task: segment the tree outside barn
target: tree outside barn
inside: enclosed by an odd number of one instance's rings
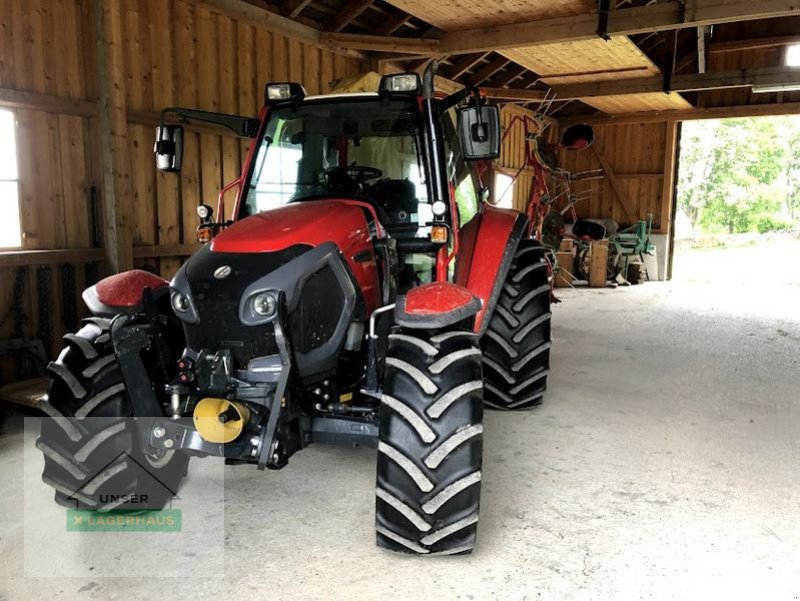
[[[800,117],[742,118],[685,122],[682,130],[680,164],[678,180],[678,209],[695,234],[706,233],[710,234],[778,231],[794,229],[800,219]]]

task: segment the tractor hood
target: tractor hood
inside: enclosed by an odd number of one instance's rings
[[[327,199],[302,202],[263,212],[238,221],[224,230],[213,240],[210,250],[216,253],[269,253],[281,251],[296,245],[306,245],[315,247],[327,242],[332,242],[338,247],[357,281],[369,309],[372,310],[378,306],[380,292],[376,259],[365,208],[348,200]]]
[[[315,246],[325,242],[334,242],[345,255],[358,253],[366,246],[372,247],[369,228],[364,209],[341,200],[319,200],[298,203],[253,215],[235,223],[219,234],[214,240],[211,248],[212,252],[246,253],[274,252],[299,244]]]

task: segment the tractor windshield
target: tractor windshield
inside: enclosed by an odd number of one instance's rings
[[[363,197],[374,204],[382,220],[398,224],[420,224],[429,221],[432,216],[421,157],[419,115],[414,99],[383,99],[372,96],[330,100],[314,100],[295,106],[282,107],[271,110],[250,177],[243,210],[243,216],[273,209],[288,203],[330,197]]]

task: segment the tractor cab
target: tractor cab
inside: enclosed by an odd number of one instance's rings
[[[223,201],[219,201],[217,222],[212,220],[210,207],[201,205],[200,241],[208,241],[233,222],[292,205],[343,199],[363,203],[373,218],[374,236],[379,245],[389,243],[398,256],[397,284],[399,292],[439,279],[447,279],[454,259],[459,228],[477,214],[484,191],[473,162],[499,156],[499,116],[496,107],[483,105],[476,89],[466,89],[443,99],[434,96],[431,83],[425,85],[417,74],[388,75],[382,78],[373,73],[348,83],[345,90],[362,90],[377,86],[377,92],[348,92],[308,97],[300,84],[292,83],[266,84],[265,108],[257,125],[250,120],[236,124],[254,138],[242,177],[231,186],[239,189],[232,222],[222,221]],[[156,148],[160,162],[174,170],[174,156],[183,152],[168,141],[183,141],[179,126],[161,125],[158,140],[167,139],[168,143]],[[214,120],[213,114],[167,108],[185,119]]]
[[[431,281],[436,251],[448,239],[452,218],[445,204],[440,202],[435,215],[428,186],[429,179],[423,159],[424,147],[423,124],[416,98],[409,96],[381,98],[378,93],[309,98],[297,107],[287,104],[276,106],[270,111],[260,136],[237,214],[238,219],[296,204],[308,204],[340,199],[363,202],[374,221],[376,241],[392,239],[394,249],[399,250],[400,291]],[[436,216],[438,217],[439,241],[431,239]]]

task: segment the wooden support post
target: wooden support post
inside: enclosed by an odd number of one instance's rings
[[[662,92],[669,93],[672,88],[672,80],[675,70],[675,64],[677,49],[677,30],[673,30],[665,33],[666,47],[662,67]]]
[[[698,73],[702,74],[706,73],[707,65],[707,54],[706,35],[708,30],[708,26],[701,26],[697,28],[697,46],[698,68]]]
[[[675,169],[677,156],[677,122],[669,119],[666,123],[666,133],[664,163],[661,199],[661,207],[658,232],[670,236],[671,226],[672,207],[674,200]]]
[[[128,135],[122,39],[121,0],[93,0],[97,54],[98,79],[100,99],[100,130],[103,168],[103,193],[106,251],[111,269],[116,272],[132,269],[133,263],[133,191],[130,176],[131,160]]]
[[[631,225],[640,219],[637,213],[630,208],[628,198],[623,189],[616,175],[614,170],[603,153],[598,149],[596,145],[592,145],[591,147],[595,156],[601,165],[610,184],[627,216],[631,219]]]

